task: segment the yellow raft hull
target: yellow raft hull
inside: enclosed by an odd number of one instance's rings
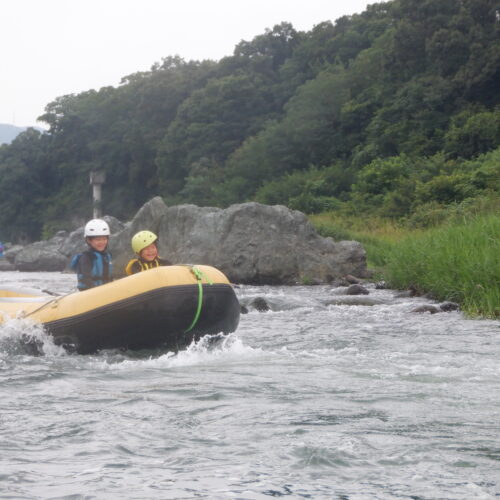
[[[236,329],[239,321],[240,307],[232,286],[222,272],[210,266],[197,265],[193,266],[165,266],[139,273],[86,291],[73,293],[59,297],[36,296],[13,290],[0,290],[0,323],[14,317],[25,317],[43,325],[47,332],[53,336],[55,343],[80,353],[89,353],[104,349],[121,348],[126,349],[142,349],[161,348],[177,350],[188,345],[194,340],[208,334],[229,333]],[[192,268],[199,271],[197,278]]]

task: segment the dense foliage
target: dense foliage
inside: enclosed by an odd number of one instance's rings
[[[249,200],[285,204],[312,214],[331,209],[408,219],[416,225],[429,223],[434,215],[451,205],[480,197],[496,197],[500,189],[500,13],[497,0],[395,0],[371,5],[363,13],[317,24],[310,32],[298,32],[286,22],[236,46],[233,54],[218,61],[185,61],[177,57],[167,57],[147,71],[124,77],[120,86],[63,96],[48,105],[42,119],[49,127],[47,134],[29,129],[9,145],[0,146],[0,235],[2,239],[38,238],[60,228],[72,228],[90,215],[89,171],[102,168],[106,173],[104,211],[124,220],[153,195],[162,195],[168,203],[186,202],[221,206]]]
[[[459,223],[449,224],[444,227],[430,229],[421,235],[413,234],[392,247],[387,256],[386,276],[392,286],[403,288],[412,287],[418,293],[430,292],[436,299],[459,302],[468,314],[496,318],[500,318],[500,261],[498,257],[500,253],[500,217],[496,215],[487,215],[464,220]]]

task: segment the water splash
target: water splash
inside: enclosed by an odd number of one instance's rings
[[[102,370],[128,371],[150,369],[164,369],[205,364],[217,364],[240,360],[259,355],[263,351],[245,345],[235,334],[224,335],[218,334],[205,336],[199,340],[194,342],[185,350],[176,353],[172,352],[148,354],[147,358],[141,357],[141,353],[127,353],[103,352],[96,356],[91,357],[88,362],[96,368]],[[142,352],[142,356],[147,355]]]
[[[220,334],[215,335],[208,335],[193,343],[184,351],[179,352],[173,361],[175,366],[182,366],[222,360],[226,360],[251,357],[262,352],[261,349],[257,349],[244,345],[242,341],[237,335],[233,334],[226,335]]]
[[[12,318],[4,322],[0,327],[0,359],[5,359],[11,356],[22,355],[27,355],[36,356],[45,355],[60,356],[67,352],[60,346],[55,345],[51,336],[46,333],[42,325],[33,322],[32,320],[24,318]]]

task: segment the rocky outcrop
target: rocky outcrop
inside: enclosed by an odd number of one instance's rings
[[[139,230],[148,229],[159,235],[160,255],[176,264],[197,263],[212,265],[223,271],[232,282],[259,284],[288,284],[317,282],[324,283],[344,274],[363,276],[366,271],[365,251],[358,242],[334,242],[329,238],[323,238],[318,235],[304,214],[281,206],[270,206],[254,203],[234,205],[226,209],[188,205],[167,207],[158,196],[144,205],[134,218],[120,234],[112,236],[110,244],[116,272],[120,272],[132,256],[129,239]]]
[[[233,205],[226,209],[188,205],[167,207],[159,196],[144,205],[130,222],[124,225],[112,217],[105,217],[111,228],[110,249],[113,255],[115,276],[122,276],[127,262],[133,255],[130,246],[131,238],[137,231],[147,229],[159,235],[160,255],[176,264],[198,263],[211,265],[223,271],[233,283],[266,284],[326,283],[342,276],[351,275],[363,278],[367,275],[365,252],[360,243],[353,241],[334,242],[331,238],[320,237],[303,213],[291,210],[283,206],[271,206],[254,203]],[[26,246],[16,254],[14,262],[17,269],[25,271],[59,271],[65,269],[71,256],[85,249],[82,227],[68,235],[60,233],[47,242],[39,242]]]
[[[21,245],[16,245],[9,247],[4,253],[5,259],[9,262],[13,264],[14,264],[16,255],[25,248]]]
[[[346,289],[344,293],[347,295],[367,295],[370,293],[369,292],[366,288],[361,285],[357,284],[352,284],[354,285],[351,285]]]
[[[0,257],[0,271],[12,271],[16,270],[15,266],[6,259],[2,257],[1,259]]]
[[[385,304],[389,302],[377,298],[369,297],[362,295],[364,296],[344,296],[336,298],[331,298],[325,301],[325,305],[333,305],[340,306],[344,305],[355,306],[373,306]]]
[[[325,283],[339,276],[352,274],[362,277],[366,274],[366,259],[364,250],[360,243],[352,241],[335,242],[330,238],[324,238],[318,235],[304,214],[281,206],[269,206],[256,203],[231,205],[228,209],[202,208],[192,205],[184,205],[167,208],[159,226],[159,245],[164,256],[175,263],[205,263],[215,266],[227,274],[231,281],[239,283],[266,284]]]
[[[14,264],[17,270],[22,271],[62,271],[66,266],[68,258],[59,252],[60,247],[68,236],[66,232],[60,231],[51,240],[36,242],[27,246],[15,254]]]

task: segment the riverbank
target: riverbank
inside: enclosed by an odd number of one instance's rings
[[[494,318],[500,318],[500,216],[493,214],[478,215],[459,220],[454,219],[435,227],[424,229],[411,229],[384,219],[370,218],[347,218],[329,213],[311,216],[311,220],[322,236],[331,236],[335,239],[355,239],[363,244],[367,253],[368,265],[391,287],[404,289],[411,288],[419,294],[429,294],[438,300],[450,300],[459,303],[463,311],[470,316]]]

